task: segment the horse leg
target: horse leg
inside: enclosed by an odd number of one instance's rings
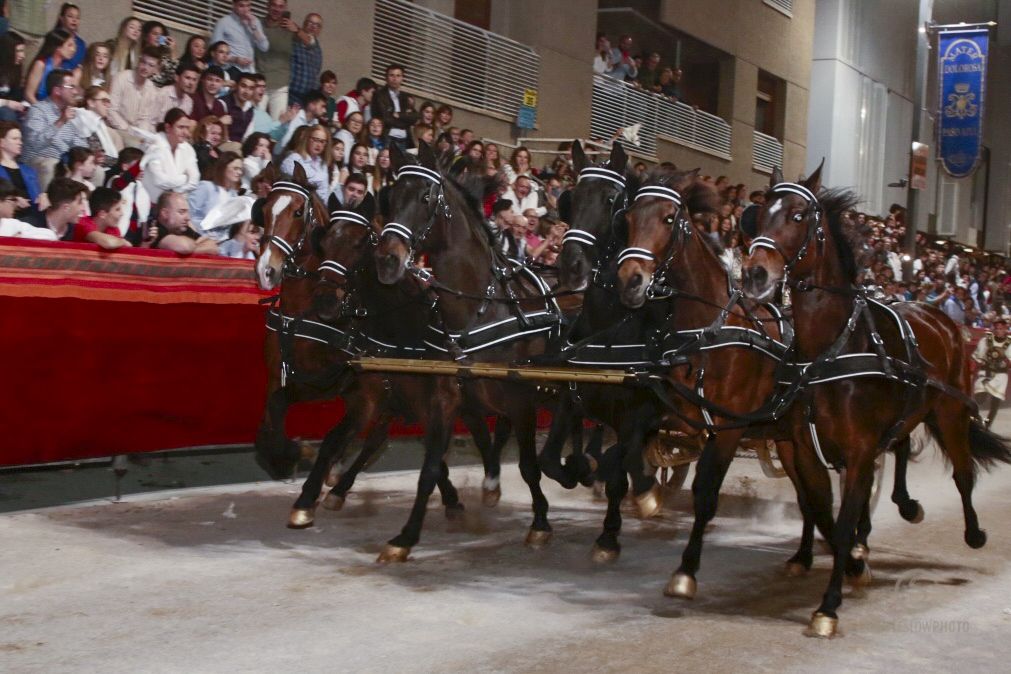
[[[440,472],[436,485],[440,492],[441,500],[445,510],[445,515],[447,519],[454,521],[462,518],[465,507],[460,501],[458,491],[452,483],[449,477],[449,470],[444,458],[440,466]]]
[[[362,407],[367,409],[368,405],[359,404],[360,395],[348,399],[348,409],[342,421],[329,431],[322,444],[318,455],[308,476],[303,484],[300,496],[296,499],[289,516],[288,527],[298,529],[310,527],[314,521],[314,514],[318,498],[333,459],[345,450],[348,443],[361,427],[360,423],[369,422],[371,414],[362,414]]]
[[[603,563],[614,561],[619,556],[621,548],[618,538],[621,529],[622,519],[620,508],[629,488],[627,473],[621,466],[613,466],[605,470],[602,465],[601,469],[605,471],[606,476],[605,491],[608,503],[607,512],[604,521],[604,528],[594,545],[591,556],[594,562]]]
[[[813,615],[806,635],[830,638],[836,634],[838,622],[837,610],[842,603],[842,584],[847,567],[850,562],[856,528],[869,500],[873,483],[875,451],[873,440],[858,437],[853,444],[866,449],[847,452],[847,469],[840,510],[833,532],[834,562],[829,584],[818,609]]]
[[[639,519],[648,519],[660,515],[662,508],[662,491],[654,475],[656,470],[646,466],[643,457],[646,433],[657,428],[653,425],[654,411],[652,404],[639,404],[622,422],[619,432],[619,443],[622,469],[627,472],[631,480],[631,487]]]
[[[985,426],[987,430],[991,428],[999,409],[1002,400],[992,395],[990,397],[989,412]]]
[[[423,464],[419,476],[416,497],[407,522],[398,535],[388,541],[376,561],[381,563],[406,561],[412,547],[418,543],[426,512],[428,501],[442,475],[444,460],[449,444],[459,404],[459,393],[454,384],[439,382],[441,386],[436,390],[430,392],[428,422],[426,426],[424,442],[425,452]],[[424,387],[427,393],[429,387]]]
[[[531,493],[533,516],[532,524],[525,541],[527,547],[540,548],[547,544],[552,537],[552,529],[548,520],[548,502],[540,486],[541,471],[536,450],[536,408],[531,404],[522,404],[514,413],[509,415],[512,421],[519,450],[519,467],[521,474]]]
[[[322,504],[324,508],[336,511],[341,510],[346,500],[346,496],[360,473],[385,444],[388,437],[390,420],[388,416],[375,424],[367,436],[362,449],[351,464],[345,468],[339,468],[339,478],[336,484],[325,497]],[[334,465],[341,466],[341,462],[337,461]]]
[[[597,460],[589,454],[583,451],[583,424],[584,420],[582,416],[573,414],[571,420],[570,434],[572,451],[565,461],[565,470],[583,486],[592,486],[597,468]]]
[[[720,488],[738,447],[741,431],[710,435],[696,465],[696,472],[692,487],[695,517],[689,541],[683,553],[681,564],[664,589],[665,596],[687,599],[693,599],[697,590],[696,575],[699,568],[704,534],[706,527],[716,513]]]
[[[566,391],[560,395],[552,417],[552,424],[544,444],[536,458],[537,464],[540,472],[557,482],[566,489],[572,489],[576,487],[578,482],[569,467],[562,464],[561,453],[571,427],[571,420],[573,416],[573,405],[571,397]]]
[[[810,569],[813,563],[813,549],[815,514],[809,503],[805,488],[797,472],[797,467],[795,457],[795,448],[793,442],[777,441],[777,452],[782,466],[795,488],[798,503],[803,519],[801,540],[798,550],[786,563],[786,573],[790,576],[800,576],[806,574]]]
[[[297,443],[287,438],[284,431],[284,424],[288,406],[290,402],[288,390],[279,387],[270,391],[266,401],[263,418],[254,443],[256,463],[273,479],[277,480],[290,478],[300,458],[300,451]]]
[[[485,418],[479,413],[465,407],[461,412],[461,417],[471,434],[480,454],[484,469],[484,478],[482,484],[482,504],[488,507],[494,507],[499,501],[501,495],[500,478],[500,447],[498,452],[489,433]]]
[[[987,538],[986,533],[979,526],[978,517],[972,502],[972,493],[975,481],[974,452],[970,443],[972,435],[976,435],[976,431],[970,432],[970,422],[967,414],[962,409],[955,412],[949,410],[947,413],[939,411],[928,418],[928,424],[952,465],[954,481],[961,497],[965,525],[964,540],[970,547],[977,549],[985,545]],[[978,432],[987,433],[982,428]]]
[[[907,487],[907,471],[911,450],[910,437],[906,436],[898,441],[893,445],[895,458],[894,484],[891,499],[897,506],[900,514],[907,522],[918,523],[924,519],[924,512],[920,503],[910,497]]]

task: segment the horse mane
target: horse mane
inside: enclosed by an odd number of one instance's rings
[[[818,195],[819,203],[822,209],[835,245],[839,259],[846,277],[850,282],[855,281],[863,263],[866,236],[860,231],[858,223],[848,215],[861,200],[854,191],[844,188],[822,189]]]

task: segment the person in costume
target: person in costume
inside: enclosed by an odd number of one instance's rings
[[[993,325],[993,331],[988,333],[979,341],[972,357],[979,365],[974,387],[974,393],[982,411],[988,403],[988,414],[985,421],[986,428],[991,426],[1001,403],[1005,400],[1008,383],[1008,371],[1011,360],[1011,342],[1008,338],[1008,323],[1003,319],[997,319]]]

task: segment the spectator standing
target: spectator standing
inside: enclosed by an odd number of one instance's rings
[[[218,97],[224,81],[224,73],[219,66],[211,65],[201,74],[197,94],[193,96],[192,119],[197,122],[208,116],[215,116],[220,119],[227,117],[227,108],[225,102]]]
[[[622,35],[619,41],[619,46],[612,49],[611,54],[611,58],[612,68],[604,73],[621,81],[634,80],[638,74],[638,70],[631,52],[633,41],[631,35]]]
[[[25,99],[32,104],[45,100],[51,93],[47,84],[49,73],[58,70],[65,70],[71,73],[76,83],[79,72],[73,68],[64,68],[63,64],[71,62],[77,48],[74,36],[62,29],[57,29],[47,33],[39,50],[29,69],[25,89]]]
[[[112,53],[109,44],[104,42],[97,42],[87,47],[85,59],[81,67],[81,75],[79,83],[82,89],[86,90],[92,86],[99,86],[108,87],[111,82],[109,73]]]
[[[25,108],[22,102],[24,98],[23,76],[22,72],[26,54],[26,46],[24,38],[15,32],[8,32],[0,36],[0,121],[17,121]]]
[[[375,81],[369,78],[360,78],[357,82],[354,90],[348,92],[337,101],[336,107],[337,121],[342,128],[351,114],[358,112],[362,114],[362,121],[364,125],[365,111],[369,111],[374,94],[378,87]]]
[[[73,241],[93,243],[106,250],[113,250],[124,247],[131,247],[130,242],[123,238],[119,229],[119,222],[123,213],[123,197],[116,190],[105,187],[97,187],[91,194],[88,201],[90,215],[86,215],[80,218],[73,229]]]
[[[175,80],[172,86],[164,87],[158,90],[158,102],[152,113],[152,118],[156,120],[163,120],[168,111],[174,108],[182,109],[188,116],[192,115],[194,101],[193,97],[196,93],[200,71],[195,65],[188,63],[181,63],[176,67]]]
[[[110,78],[123,71],[135,68],[140,56],[140,45],[142,22],[135,17],[128,17],[121,22],[113,47],[113,51],[109,74]]]
[[[73,70],[82,65],[85,58],[87,44],[78,34],[81,17],[80,7],[73,3],[66,2],[61,5],[54,29],[62,29],[73,37],[76,47],[74,55],[61,65],[64,69]]]
[[[193,122],[182,110],[174,109],[165,116],[162,132],[158,133],[156,141],[148,148],[139,167],[143,174],[143,185],[151,200],[157,201],[162,193],[168,191],[187,193],[195,189],[200,179],[200,175],[194,150],[190,144]]]
[[[230,47],[230,62],[244,72],[255,72],[255,51],[266,52],[269,48],[269,41],[265,34],[261,21],[253,15],[250,0],[233,0],[231,13],[218,20],[211,37],[212,44],[224,40]]]
[[[645,91],[657,91],[658,89],[660,54],[656,52],[651,52],[645,59],[641,68],[639,68],[634,81]]]
[[[74,226],[84,213],[86,206],[87,187],[77,182],[66,178],[54,178],[47,189],[50,206],[29,223],[37,227],[50,230],[60,241],[74,241]]]
[[[307,180],[322,201],[326,202],[329,195],[330,180],[327,162],[330,156],[329,139],[329,133],[325,127],[317,125],[310,130],[296,148],[294,152],[284,159],[280,167],[282,172],[289,175],[293,174],[294,168],[296,162],[302,166],[305,172]]]
[[[17,161],[22,152],[22,133],[16,122],[0,121],[0,178],[8,181],[22,194],[27,195],[29,199],[20,199],[14,216],[20,219],[45,210],[49,205],[48,198],[41,188],[34,169],[27,164]]]
[[[160,195],[157,204],[152,246],[159,249],[170,250],[182,255],[201,254],[218,254],[218,248],[214,241],[200,234],[191,227],[190,220],[189,206],[185,195],[177,192],[167,191]]]
[[[609,40],[603,33],[597,34],[595,53],[593,63],[593,70],[595,74],[606,74],[613,68],[614,64],[612,61],[612,48]]]
[[[228,140],[240,145],[253,121],[254,107],[253,98],[255,93],[256,83],[255,73],[242,73],[239,77],[237,85],[230,95],[225,98],[227,113],[231,120],[228,126]]]
[[[243,175],[243,164],[242,157],[236,153],[227,151],[221,153],[218,159],[208,171],[206,179],[200,181],[195,189],[187,195],[190,208],[191,225],[198,231],[216,240],[223,240],[227,235],[227,230],[216,235],[202,227],[205,218],[213,209],[239,194]]]
[[[299,32],[298,24],[293,21],[287,7],[287,0],[270,0],[264,26],[264,30],[269,42],[269,49],[259,58],[258,71],[265,76],[267,92],[263,102],[266,112],[274,119],[278,119],[288,106],[289,86],[291,75],[291,61],[293,41]]]
[[[152,134],[155,130],[155,120],[151,115],[159,109],[160,94],[150,79],[157,73],[160,66],[160,57],[157,51],[145,46],[136,69],[121,72],[114,77],[110,90],[111,104],[108,124],[122,134],[125,145],[142,146],[132,129],[137,129]]]
[[[371,104],[372,110],[372,117],[381,119],[390,142],[398,146],[400,150],[405,151],[410,147],[411,141],[409,135],[410,129],[417,120],[417,113],[413,108],[409,96],[400,90],[406,74],[403,66],[398,64],[392,64],[386,67],[386,86],[379,88],[376,93]]]
[[[70,123],[75,117],[77,110],[72,105],[75,98],[76,86],[73,81],[73,75],[69,71],[58,69],[48,73],[46,86],[51,94],[44,100],[31,106],[25,118],[23,127],[24,139],[23,161],[34,168],[38,176],[40,188],[46,189],[52,178],[54,169],[62,154],[74,146],[86,144],[86,140],[81,138],[74,125]]]
[[[291,75],[288,101],[289,105],[306,105],[306,96],[318,86],[322,64],[322,53],[319,38],[323,25],[322,17],[315,13],[310,13],[305,18],[302,29],[292,41],[291,68]]]

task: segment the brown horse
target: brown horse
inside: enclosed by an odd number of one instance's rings
[[[688,437],[705,438],[693,485],[695,522],[680,565],[665,589],[665,595],[689,598],[694,596],[705,528],[715,514],[721,485],[746,429],[740,419],[761,409],[774,393],[780,344],[780,319],[765,307],[741,302],[739,293],[731,291],[727,273],[706,236],[692,225],[686,204],[689,196],[701,188],[696,171],[684,172],[660,166],[648,176],[625,215],[628,224],[627,247],[618,254],[617,291],[625,307],[636,308],[661,300],[669,303],[666,328],[670,345],[663,353],[672,361],[654,392],[664,402],[662,426]],[[799,552],[791,561],[809,565],[812,536],[807,526]],[[788,457],[792,448],[789,443],[780,443],[780,453]],[[746,348],[748,342],[766,349]],[[734,338],[720,342],[721,335]]]
[[[285,278],[281,292],[280,313],[293,319],[268,333],[265,348],[270,380],[264,426],[272,431],[269,435],[262,430],[259,436],[283,437],[284,412],[290,402],[324,399],[342,394],[346,407],[345,419],[328,433],[289,519],[289,526],[300,529],[311,525],[321,486],[332,461],[340,459],[348,442],[357,434],[369,428],[365,447],[355,463],[345,469],[324,504],[338,510],[358,473],[384,444],[391,416],[391,388],[383,378],[361,378],[345,366],[357,349],[342,343],[346,334],[349,340],[356,332],[355,324],[361,322],[353,308],[345,312],[344,285],[324,278],[340,269],[353,270],[353,266],[343,267],[339,261],[326,259],[319,241],[336,222],[338,229],[346,219],[369,222],[375,209],[371,197],[342,217],[328,218],[325,209],[308,184],[301,166],[296,164],[294,177],[273,176],[271,193],[260,208],[265,234],[257,267],[257,279],[268,290]],[[285,444],[260,442],[257,446],[257,461],[276,476],[290,475],[299,457],[284,449]],[[484,419],[471,414],[465,417],[487,465],[494,465],[497,477],[497,460],[490,460],[493,451]],[[462,510],[456,490],[448,479],[448,470],[442,462],[437,482],[449,515]],[[418,401],[427,400],[432,382],[402,378]],[[428,413],[422,405],[413,408],[420,419]],[[485,495],[486,504],[496,500],[497,491]],[[297,337],[300,327],[305,336]]]
[[[459,361],[482,360],[501,362],[523,360],[543,352],[549,337],[558,331],[561,317],[557,305],[541,297],[548,287],[496,251],[479,203],[484,181],[465,186],[442,173],[431,147],[421,144],[417,164],[394,147],[391,158],[398,179],[390,189],[386,222],[375,255],[379,281],[390,285],[410,275],[425,275],[414,266],[417,255],[425,254],[434,279],[430,279],[434,310],[431,323],[422,336],[433,354]],[[535,442],[536,403],[534,387],[516,382],[461,378],[457,389],[438,402],[443,416],[428,418],[429,439],[440,441],[426,446],[425,463],[411,515],[399,535],[390,540],[381,560],[403,561],[419,539],[429,495],[434,487],[435,468],[449,441],[447,430],[463,402],[510,419],[518,443],[521,475],[532,493],[534,517],[526,542],[534,546],[546,544],[552,533],[547,517],[548,503],[541,489]]]
[[[812,617],[809,634],[829,637],[836,633],[843,577],[852,553],[866,554],[866,549],[854,548],[859,520],[870,495],[874,459],[896,442],[908,442],[909,433],[924,422],[952,464],[955,484],[961,496],[965,522],[965,542],[976,549],[987,542],[971,500],[976,467],[1011,462],[1011,451],[1002,440],[983,427],[972,405],[968,361],[959,327],[941,311],[925,304],[904,302],[886,305],[869,300],[857,287],[859,238],[846,214],[858,200],[851,192],[821,190],[821,166],[802,183],[787,183],[776,169],[744,267],[744,288],[751,297],[770,299],[781,285],[792,288],[796,358],[801,363],[811,363],[803,369],[804,394],[791,413],[797,445],[795,454],[787,457],[822,531],[830,530],[834,557],[832,575],[821,604]],[[846,467],[841,509],[833,526],[831,486],[824,466]]]

